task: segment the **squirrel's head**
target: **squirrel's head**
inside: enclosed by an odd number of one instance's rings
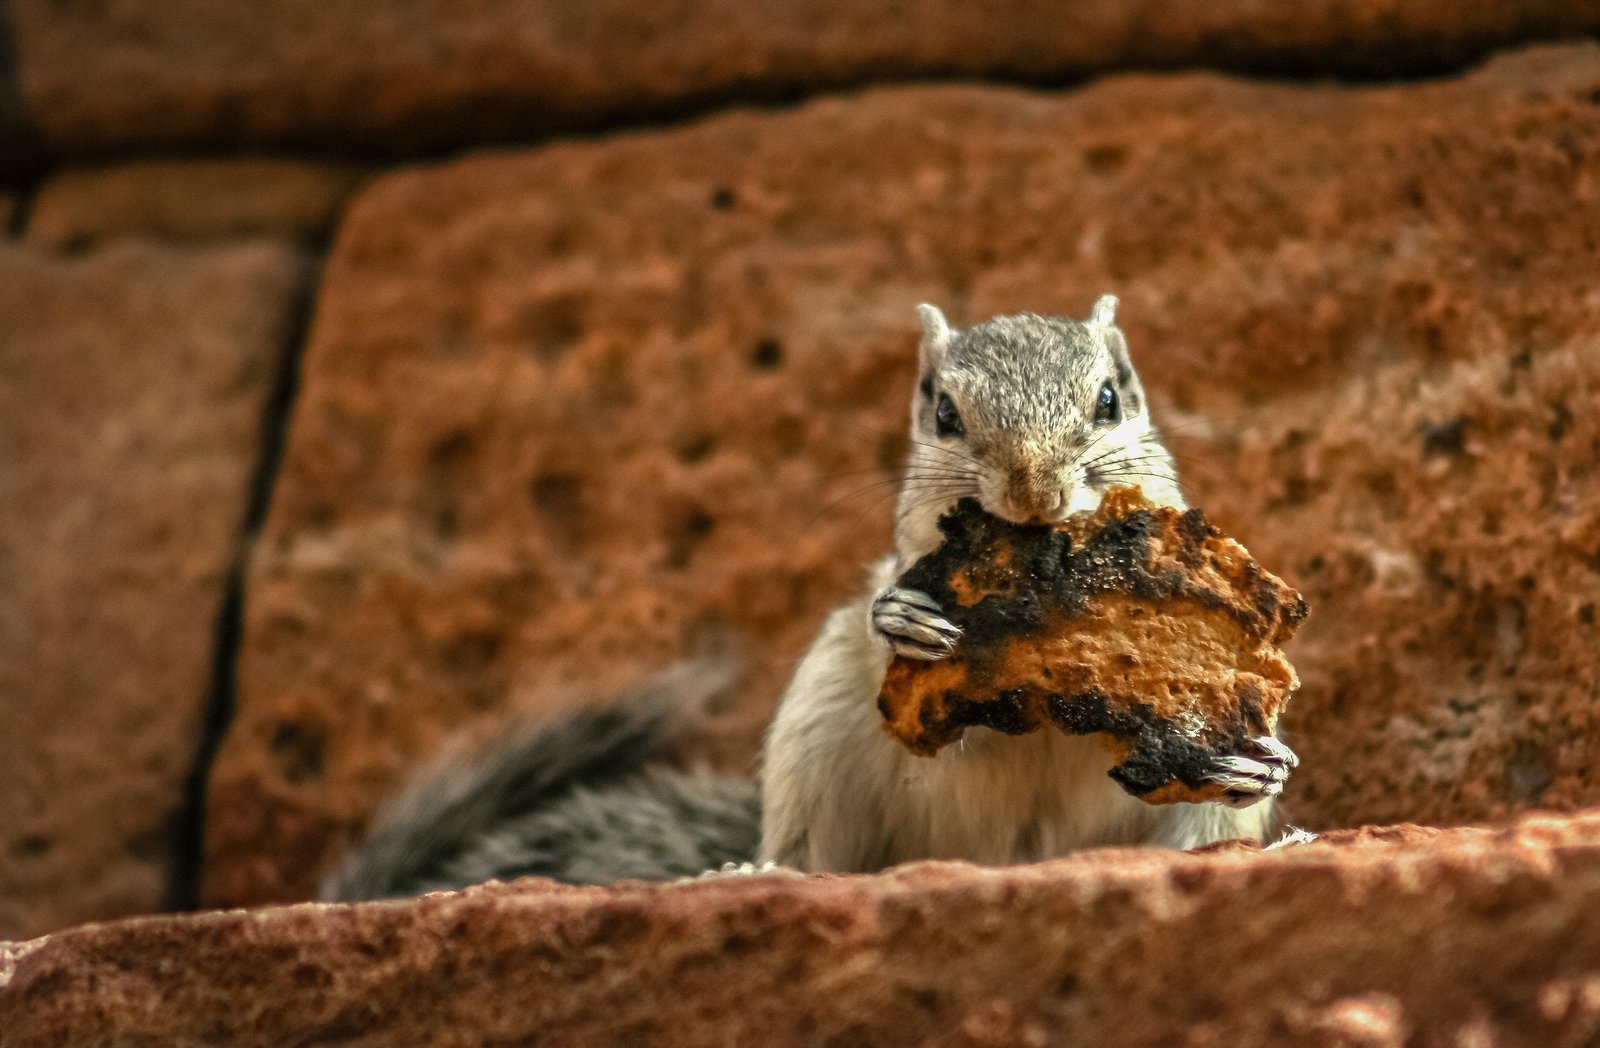
[[[913,396],[911,467],[901,509],[902,525],[912,510],[931,510],[935,515],[964,495],[975,495],[991,514],[1017,522],[1057,522],[1071,513],[1096,507],[1105,490],[1116,484],[1138,484],[1159,502],[1176,486],[1170,459],[1152,429],[1141,384],[1133,368],[1125,338],[1115,323],[1116,297],[1101,296],[1086,322],[1027,314],[998,317],[963,331],[952,331],[938,307],[918,306],[923,325],[918,386]]]

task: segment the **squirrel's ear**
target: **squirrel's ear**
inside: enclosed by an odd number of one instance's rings
[[[1092,308],[1088,322],[1091,327],[1109,327],[1114,326],[1116,309],[1118,304],[1118,299],[1115,295],[1105,294],[1099,297]]]
[[[1118,302],[1117,296],[1105,294],[1097,300],[1091,311],[1088,326],[1099,334],[1110,353],[1116,366],[1118,384],[1122,392],[1124,411],[1134,415],[1144,408],[1144,390],[1133,366],[1126,338],[1115,322],[1115,312]]]
[[[930,304],[925,303],[917,306],[917,312],[922,322],[923,332],[919,350],[919,373],[926,376],[940,365],[951,338],[951,331],[943,314],[939,308]]]

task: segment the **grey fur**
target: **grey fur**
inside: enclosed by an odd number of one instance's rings
[[[477,753],[450,755],[395,797],[376,818],[367,838],[323,884],[321,898],[332,900],[386,898],[470,885],[489,879],[539,875],[578,885],[626,879],[668,879],[753,859],[759,843],[759,803],[754,785],[741,779],[674,771],[663,764],[683,723],[732,678],[724,664],[694,661],[672,669],[652,684],[603,707],[573,711],[551,722],[528,722]]]

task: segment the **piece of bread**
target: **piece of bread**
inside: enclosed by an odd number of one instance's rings
[[[878,702],[888,731],[913,752],[929,756],[973,726],[1022,735],[1050,723],[1071,734],[1096,734],[1118,759],[1110,774],[1132,795],[1153,803],[1218,800],[1222,788],[1204,781],[1219,756],[1249,752],[1249,738],[1274,733],[1281,711],[1299,680],[1279,649],[1308,614],[1301,595],[1258,565],[1241,545],[1207,523],[1200,511],[1153,506],[1134,488],[1115,488],[1096,510],[1055,527],[1018,525],[990,516],[970,497],[940,520],[944,543],[901,576],[898,585],[930,594],[963,632],[952,656],[932,662],[897,657],[891,662]]]

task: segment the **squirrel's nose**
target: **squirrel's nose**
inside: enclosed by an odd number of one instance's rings
[[[1058,484],[1044,484],[1031,475],[1013,475],[1007,487],[1006,500],[1013,511],[1012,519],[1027,523],[1054,523],[1064,518],[1069,500],[1069,494]]]

